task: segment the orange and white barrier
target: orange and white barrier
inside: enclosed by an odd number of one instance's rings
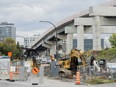
[[[10,75],[10,80],[19,80],[19,67],[17,66],[11,66]]]
[[[13,72],[10,72],[10,81],[14,80],[13,79]]]

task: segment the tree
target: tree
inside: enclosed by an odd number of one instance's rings
[[[3,46],[4,50],[4,54],[7,55],[8,52],[12,52],[14,56],[15,51],[17,50],[15,40],[14,40],[11,38],[5,38],[3,42],[2,41],[4,48]]]
[[[4,49],[3,51],[4,47],[4,45],[1,41],[0,44],[0,50],[1,56],[4,52]]]
[[[17,55],[16,56],[21,58],[23,54],[22,53],[23,51],[18,41],[17,43],[17,47],[16,45],[17,49]]]
[[[111,43],[112,47],[116,47],[116,34],[112,34],[109,39],[110,43]]]
[[[5,39],[4,40],[4,41],[0,43],[0,52],[4,55],[8,55],[8,52],[12,52],[12,58],[19,58],[21,54],[21,49],[18,42],[17,44],[14,42],[16,41],[11,38],[7,38]]]

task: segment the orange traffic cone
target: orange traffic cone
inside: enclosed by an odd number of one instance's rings
[[[74,84],[78,85],[82,84],[80,82],[80,72],[78,70],[76,73],[76,83]]]

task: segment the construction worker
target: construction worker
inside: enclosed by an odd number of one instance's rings
[[[93,66],[93,64],[94,66],[93,61],[97,59],[94,57],[94,53],[93,52],[90,60],[90,65]]]
[[[51,61],[55,61],[55,59],[51,54],[50,57]]]

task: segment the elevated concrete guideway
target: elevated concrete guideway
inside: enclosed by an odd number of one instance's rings
[[[73,34],[77,34],[78,43],[77,44],[77,48],[83,50],[84,52],[84,34],[92,34],[93,38],[93,50],[101,50],[101,34],[109,34],[116,33],[116,6],[115,8],[116,3],[111,3],[113,4],[107,5],[110,3],[106,3],[105,5],[99,6],[91,7],[87,10],[78,14],[72,16],[68,18],[56,25],[57,33],[57,37],[58,43],[66,41],[66,54],[69,54],[72,48],[73,44]],[[48,50],[49,48],[50,54],[54,55],[56,53],[55,37],[55,29],[53,28],[51,28],[41,36],[39,40],[31,47],[39,52],[40,56],[45,55],[47,49]]]

